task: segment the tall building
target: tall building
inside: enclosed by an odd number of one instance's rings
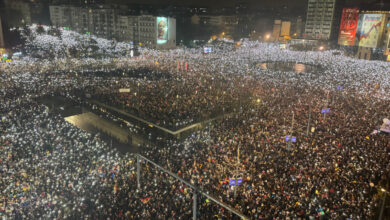
[[[344,1],[342,0],[309,0],[308,3],[307,16],[304,37],[308,39],[327,40],[335,40],[337,36],[338,30],[339,18],[341,14],[341,7]]]
[[[303,34],[305,24],[304,23],[302,17],[299,16],[299,17],[295,19],[295,22],[292,22],[291,27],[291,32],[293,37],[296,38],[301,38],[302,36],[302,32]]]
[[[274,23],[273,30],[271,38],[272,41],[277,41],[281,42],[285,40],[285,39],[290,37],[291,29],[291,21],[289,21],[275,20]]]
[[[281,31],[280,36],[282,37],[286,36],[290,36],[291,24],[291,22],[289,21],[282,21],[281,27]]]
[[[32,24],[31,17],[31,10],[29,2],[22,0],[4,0],[4,5],[6,9],[5,11],[5,15],[7,22],[10,27],[19,27],[27,24],[28,25]]]
[[[271,38],[272,41],[277,41],[279,39],[281,31],[281,27],[282,21],[280,20],[275,20],[274,23],[273,30]]]
[[[82,7],[70,5],[51,5],[49,8],[52,25],[60,27],[68,27],[73,30],[80,33],[90,33],[100,37],[122,41],[129,41],[152,48],[159,49],[165,49],[174,48],[176,45],[176,19],[167,17],[158,17],[150,15],[142,15],[136,16],[126,15],[126,10],[118,6],[99,5],[96,7]]]
[[[191,18],[191,24],[200,31],[202,31],[209,37],[214,34],[226,33],[224,34],[226,35],[232,35],[237,27],[239,19],[238,16],[215,15],[214,15],[193,15]]]
[[[4,38],[3,27],[1,17],[0,18],[0,48],[5,48],[5,42]]]

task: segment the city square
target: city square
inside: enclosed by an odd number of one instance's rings
[[[158,16],[153,18],[156,22],[156,44],[146,45],[122,42],[60,27],[33,24],[11,29],[24,40],[22,57],[14,54],[0,62],[0,162],[1,187],[0,212],[2,219],[387,219],[390,170],[390,74],[390,63],[383,60],[368,60],[350,56],[345,48],[332,48],[319,45],[310,50],[293,49],[293,44],[246,38],[235,40],[224,37],[211,38],[204,46],[169,48],[176,43],[166,35],[164,25],[173,25],[176,21]],[[359,48],[356,52],[362,56],[374,57],[376,52]]]

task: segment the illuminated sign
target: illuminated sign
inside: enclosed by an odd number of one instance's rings
[[[204,52],[205,54],[210,53],[212,52],[212,48],[207,48],[209,47],[205,48],[204,47]]]
[[[129,93],[131,91],[130,88],[120,88],[119,91],[121,93]]]
[[[342,13],[342,17],[341,19],[339,36],[338,40],[338,44],[340,45],[353,46],[354,44],[356,32],[358,24],[359,14],[359,9],[357,8],[344,8]]]
[[[359,46],[372,48],[376,48],[378,44],[378,40],[380,35],[381,35],[383,27],[383,14],[364,14],[362,21],[361,27],[358,34],[357,35],[359,42]]]
[[[157,44],[163,44],[167,43],[168,39],[168,19],[165,17],[157,17]]]
[[[390,34],[388,35],[388,39],[387,46],[385,51],[385,55],[390,55]]]

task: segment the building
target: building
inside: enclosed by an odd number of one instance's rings
[[[4,35],[2,21],[0,16],[0,48],[5,48],[5,44]]]
[[[108,38],[106,39],[111,39],[115,37],[116,17],[117,10],[110,7],[106,7],[100,6],[93,8],[80,7],[68,5],[54,5],[49,7],[50,13],[50,19],[53,25],[61,27],[69,27],[73,30],[80,33],[85,33],[87,32],[92,33],[98,36]]]
[[[302,16],[301,18],[300,16],[295,19],[293,19],[293,22],[291,24],[291,33],[292,37],[296,38],[300,38],[302,37],[305,25],[303,21]]]
[[[275,20],[274,23],[272,35],[270,40],[273,41],[277,41],[281,42],[285,41],[285,39],[290,38],[291,26],[291,21],[289,21]]]
[[[384,39],[383,44],[384,42],[384,54],[386,57],[386,61],[390,61],[390,19],[388,16],[386,19],[384,34],[385,35],[383,39]]]
[[[4,0],[4,5],[7,10],[5,10],[5,17],[9,26],[12,27],[19,27],[24,25],[28,25],[32,24],[31,15],[31,10],[29,2],[22,0]]]
[[[280,36],[282,37],[286,36],[290,36],[291,24],[291,22],[289,21],[282,21],[281,26],[281,31]]]
[[[304,36],[307,39],[313,39],[329,41],[330,40],[335,40],[337,37],[339,22],[339,18],[341,14],[341,7],[344,1],[340,0],[309,0],[308,3],[307,16],[305,29]]]
[[[370,60],[375,59],[384,60],[384,55],[386,56],[390,55],[388,47],[389,47],[390,15],[390,11],[361,11],[358,18],[358,23],[356,29],[356,35],[354,43],[358,48],[356,55],[357,58]]]
[[[131,16],[119,15],[118,18],[118,25],[116,29],[116,36],[118,40],[123,41],[130,41],[143,44],[147,47],[158,49],[168,49],[176,47],[176,20],[172,18],[162,17],[157,17],[150,15]]]
[[[80,33],[90,33],[103,38],[131,42],[155,49],[168,49],[176,47],[176,21],[174,18],[164,17],[158,17],[150,15],[140,15],[136,16],[132,15],[126,15],[127,10],[121,6],[100,5],[96,7],[82,7],[70,5],[53,5],[49,7],[52,25],[60,27],[68,27],[73,30]]]
[[[279,38],[281,33],[281,27],[282,21],[280,20],[275,20],[274,22],[273,31],[271,37],[271,39],[269,40],[274,41],[278,41]]]
[[[238,16],[213,15],[193,15],[191,18],[191,24],[194,28],[195,31],[196,29],[197,34],[196,38],[202,39],[206,39],[213,35],[218,35],[222,33],[226,36],[230,35],[231,37],[237,28],[239,19]]]

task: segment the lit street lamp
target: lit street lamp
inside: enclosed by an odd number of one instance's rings
[[[269,40],[271,36],[270,34],[266,34],[266,37],[265,35],[266,40]]]

